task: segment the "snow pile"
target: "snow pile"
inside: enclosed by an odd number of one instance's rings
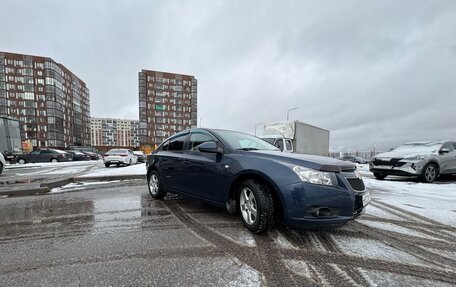
[[[114,166],[107,168],[101,168],[90,172],[81,176],[79,176],[80,178],[89,177],[96,177],[115,176],[119,176],[140,175],[146,175],[146,171],[145,162],[140,164],[124,167],[114,167]]]

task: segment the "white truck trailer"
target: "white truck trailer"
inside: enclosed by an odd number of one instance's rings
[[[0,117],[0,151],[4,156],[6,161],[14,161],[15,155],[22,153],[22,145],[20,131],[20,124],[18,120],[16,120],[4,117]]]
[[[326,156],[329,154],[329,145],[330,131],[325,129],[314,126],[296,120],[294,121],[278,122],[265,125],[263,135],[259,137],[276,146],[285,152],[308,154]]]

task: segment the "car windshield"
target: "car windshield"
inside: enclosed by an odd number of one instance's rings
[[[430,142],[432,143],[411,143],[402,145],[394,149],[394,151],[401,151],[424,152],[434,152],[438,150],[442,144],[440,143],[434,142]]]
[[[238,132],[230,131],[217,131],[218,135],[220,135],[233,149],[244,150],[269,150],[280,151],[279,149],[265,141],[264,140],[248,134]]]

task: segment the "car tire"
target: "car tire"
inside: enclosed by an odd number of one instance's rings
[[[20,158],[16,161],[20,164],[26,164],[26,160],[22,158]]]
[[[163,199],[166,195],[167,193],[162,186],[160,177],[157,171],[153,170],[148,173],[147,177],[148,187],[149,192],[152,197],[156,199]]]
[[[424,166],[420,179],[420,180],[425,183],[431,183],[435,181],[439,175],[439,170],[438,166],[434,163],[429,163]]]
[[[386,174],[380,173],[373,173],[374,177],[379,180],[382,180],[386,178],[387,176]]]
[[[58,159],[54,158],[49,161],[53,163],[59,162]]]
[[[128,165],[129,166],[133,165],[132,164],[132,160],[130,158]]]
[[[2,174],[4,166],[3,167],[3,163],[0,162],[0,176]]]
[[[259,183],[252,179],[247,179],[241,183],[239,190],[238,202],[238,206],[241,216],[242,221],[245,227],[252,232],[258,234],[268,231],[272,226],[274,222],[274,204],[272,196],[268,186]]]
[[[109,163],[105,163],[105,167],[108,168],[110,167],[110,164]]]

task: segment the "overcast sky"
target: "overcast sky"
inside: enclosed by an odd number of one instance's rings
[[[202,119],[202,126],[238,130],[253,133],[256,124],[286,120],[287,109],[300,107],[289,114],[291,118],[331,130],[331,150],[358,150],[385,149],[407,141],[456,138],[456,0],[408,1],[335,1],[125,1],[59,1],[1,0],[0,51],[46,56],[66,66],[86,83],[91,93],[91,116],[138,119],[138,72],[143,69],[173,72],[194,75],[198,81],[198,123]]]

